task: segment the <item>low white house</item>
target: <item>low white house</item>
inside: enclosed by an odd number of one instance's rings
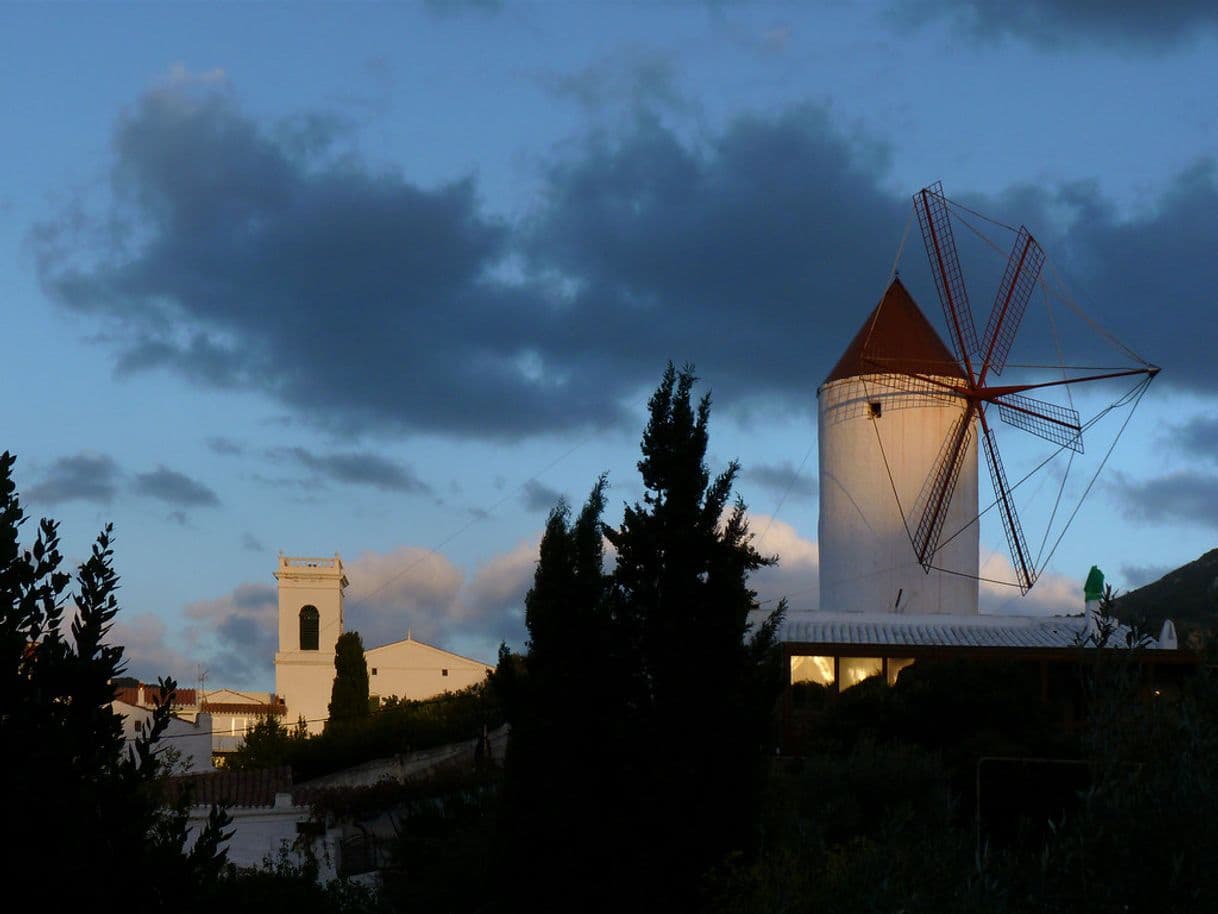
[[[199,712],[192,721],[173,716],[162,736],[156,751],[160,753],[170,750],[175,758],[174,771],[196,773],[213,771],[212,754],[212,721],[209,714]],[[151,724],[152,709],[116,699],[112,704],[112,709],[123,717],[123,735],[128,747],[132,746],[140,733],[146,733]]]
[[[215,773],[174,779],[174,789],[186,791],[190,801],[189,816],[191,840],[206,826],[213,803],[224,806],[232,821],[230,838],[225,844],[230,862],[239,867],[259,867],[282,859],[297,866],[316,860],[319,881],[328,881],[338,875],[338,834],[315,822],[310,805],[294,798],[291,770],[285,767],[245,771],[219,771]]]

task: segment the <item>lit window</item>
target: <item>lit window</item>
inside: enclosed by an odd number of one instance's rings
[[[915,662],[912,658],[896,658],[890,657],[887,661],[887,681],[889,685],[895,685],[901,671],[910,666]]]
[[[839,661],[840,677],[840,688],[844,690],[858,684],[868,678],[881,675],[883,660],[878,657],[871,658],[865,657],[841,657]]]
[[[810,682],[822,685],[831,685],[835,682],[834,671],[834,658],[830,656],[794,656],[790,658],[792,683]]]

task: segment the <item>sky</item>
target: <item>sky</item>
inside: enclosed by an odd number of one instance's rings
[[[1157,364],[1163,371],[1136,405],[1107,410],[1130,386],[1062,393],[1094,424],[1074,464],[1018,430],[999,427],[1000,447],[1012,480],[1053,459],[1018,489],[1025,532],[1044,570],[1027,598],[1012,587],[1003,531],[991,511],[981,521],[983,608],[994,613],[1076,612],[1089,566],[1098,564],[1118,589],[1137,587],[1211,549],[1218,529],[1218,372],[1213,370],[1218,279],[1218,8],[1202,0],[988,3],[972,0],[781,3],[466,3],[6,4],[0,7],[0,165],[0,305],[4,318],[0,448],[17,453],[16,481],[29,514],[60,519],[66,555],[79,561],[104,523],[114,523],[122,608],[114,633],[135,676],[272,690],[277,555],[342,555],[350,581],[346,620],[371,646],[412,635],[491,662],[499,644],[524,645],[523,605],[546,516],[561,498],[578,507],[601,472],[610,478],[610,522],[642,494],[635,465],[647,399],[669,361],[693,364],[713,403],[709,463],[716,472],[736,458],[758,548],[781,559],[753,582],[767,607],[786,594],[794,610],[817,608],[816,390],[898,269],[932,322],[943,324],[909,200],[917,189],[939,180],[970,223],[956,228],[978,324],[983,327],[1016,225],[1029,226],[1049,258],[1012,353],[1012,377],[1042,381],[1052,366]]]

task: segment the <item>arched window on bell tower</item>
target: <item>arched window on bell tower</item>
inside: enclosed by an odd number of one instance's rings
[[[318,609],[312,605],[306,605],[300,610],[299,619],[299,637],[300,651],[317,651],[319,647],[319,638],[320,618]]]

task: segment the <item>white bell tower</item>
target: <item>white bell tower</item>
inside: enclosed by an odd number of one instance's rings
[[[290,729],[301,716],[306,720],[310,734],[320,732],[327,716],[335,670],[336,641],[344,631],[343,612],[343,591],[348,584],[339,554],[329,558],[289,557],[280,552],[278,567],[274,574],[278,584],[278,650],[275,656],[276,694],[286,702],[287,714],[285,722]]]

